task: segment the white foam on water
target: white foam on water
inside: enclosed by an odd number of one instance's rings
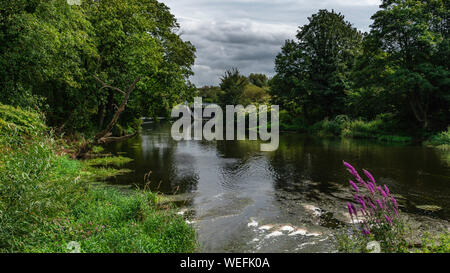
[[[273,228],[275,226],[271,225],[265,225],[260,227],[259,226],[259,230],[269,230]]]
[[[321,233],[309,233],[307,234],[306,235],[306,236],[311,237],[317,237],[321,235]]]
[[[294,228],[292,226],[286,225],[282,227],[279,229],[281,231],[290,232],[294,231]]]
[[[248,223],[248,227],[257,227],[259,225],[258,222],[253,219],[252,219],[250,223]]]
[[[265,236],[267,238],[277,237],[283,235],[283,233],[279,231],[275,231]]]
[[[303,207],[307,210],[311,211],[315,216],[320,216],[322,214],[321,209],[315,206],[307,204],[304,204]]]
[[[299,247],[300,249],[305,246],[310,245],[315,245],[315,242],[305,242],[307,243],[302,243]]]
[[[287,235],[289,236],[304,235],[308,234],[307,233],[307,230],[303,229],[299,229],[295,230],[296,231],[290,233],[290,234]]]

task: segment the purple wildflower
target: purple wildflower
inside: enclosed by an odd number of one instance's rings
[[[367,229],[363,228],[362,231],[363,234],[368,236],[369,234],[370,236],[370,231]]]
[[[371,194],[374,194],[375,192],[375,187],[374,186],[370,181],[367,185],[368,188]]]
[[[393,196],[391,199],[393,203],[395,208],[398,210],[398,204],[395,198]]]
[[[385,185],[384,184],[384,189],[388,196],[390,195],[390,193],[389,188]]]
[[[361,205],[362,209],[366,210],[367,208],[366,204],[362,198],[361,199],[360,197],[359,202]]]
[[[378,200],[376,200],[376,202],[381,209],[383,209],[383,207],[382,203]]]
[[[367,177],[374,183],[372,184],[376,184],[376,182],[374,178],[370,172],[364,169],[364,172]]]
[[[349,180],[349,182],[353,189],[357,192],[359,192],[359,189],[357,185],[351,180]]]
[[[398,210],[394,207],[393,209],[396,216],[399,216]]]
[[[344,166],[348,168],[347,169],[353,174],[356,174],[357,172],[355,168],[350,164],[344,161],[343,162]]]
[[[380,193],[380,195],[381,193],[384,198],[385,198],[389,197],[388,196],[384,190],[383,190],[379,185],[378,190]]]
[[[387,222],[391,225],[392,225],[392,219],[387,215],[385,215],[385,218]]]
[[[357,212],[357,211],[354,205],[352,204],[351,203],[351,207],[356,217],[357,215],[358,217]]]
[[[360,211],[363,216],[367,215],[366,214],[366,210],[365,212],[364,208],[360,208]]]
[[[350,203],[348,202],[347,201],[347,206],[350,216],[352,216],[353,212],[353,210]]]

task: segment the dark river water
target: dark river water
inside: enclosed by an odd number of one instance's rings
[[[144,175],[150,172],[150,189],[166,194],[177,194],[181,205],[180,212],[196,228],[201,252],[325,252],[334,251],[331,236],[332,230],[347,220],[345,210],[346,192],[349,176],[342,164],[343,159],[359,169],[365,168],[371,171],[379,183],[388,185],[392,193],[397,193],[404,211],[414,214],[421,214],[446,220],[450,219],[450,153],[436,149],[419,146],[390,145],[367,141],[343,139],[327,139],[297,134],[281,133],[279,150],[272,152],[260,152],[260,143],[256,141],[174,141],[170,135],[171,123],[158,123],[145,123],[139,136],[126,142],[112,144],[106,148],[111,153],[129,157],[135,160],[124,167],[134,171],[130,174],[114,178],[110,183],[124,185],[144,185]],[[416,206],[433,205],[443,208],[436,212],[423,211]]]

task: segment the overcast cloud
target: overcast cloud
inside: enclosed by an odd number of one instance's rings
[[[307,17],[321,9],[332,9],[345,15],[346,19],[352,23],[360,30],[367,31],[371,23],[370,16],[376,12],[381,1],[377,0],[160,0],[171,8],[171,12],[176,16],[181,26],[182,38],[187,41],[191,41],[197,48],[197,57],[194,69],[195,75],[191,81],[199,87],[218,84],[219,78],[227,68],[237,67],[243,74],[256,73],[264,73],[271,77],[274,73],[274,60],[285,40],[294,38],[298,27],[307,23]]]

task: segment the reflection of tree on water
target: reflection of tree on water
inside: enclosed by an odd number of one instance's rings
[[[408,199],[419,204],[433,204],[446,208],[450,205],[448,161],[443,159],[446,153],[420,146],[409,146],[389,145],[368,141],[345,139],[327,139],[296,134],[286,134],[281,136],[279,149],[274,152],[260,152],[260,141],[173,141],[170,135],[171,123],[144,124],[142,134],[134,139],[112,145],[109,151],[126,153],[124,155],[135,160],[124,167],[135,171],[125,176],[115,178],[112,183],[139,184],[143,187],[143,176],[151,170],[151,189],[156,190],[161,181],[159,191],[171,194],[179,186],[179,193],[198,191],[214,195],[223,191],[244,192],[257,190],[264,185],[264,190],[274,189],[281,194],[289,192],[305,197],[312,196],[313,190],[328,194],[335,189],[331,186],[337,183],[346,186],[350,177],[342,166],[342,159],[360,168],[366,168],[376,175],[379,184],[387,184],[392,191],[403,195]],[[443,213],[447,213],[444,208]]]
[[[151,172],[150,179],[150,189],[153,191],[159,191],[163,193],[170,194],[175,192],[179,193],[183,193],[191,191],[195,189],[198,180],[198,176],[193,167],[193,158],[189,154],[183,153],[177,153],[177,148],[179,144],[170,137],[170,123],[148,123],[143,125],[143,131],[140,136],[133,139],[127,142],[117,143],[112,149],[116,152],[125,152],[127,156],[135,160],[125,167],[135,171],[128,175],[126,179],[128,183],[131,181],[141,187],[144,186],[144,175]]]
[[[408,197],[412,202],[431,202],[438,203],[443,206],[450,203],[449,187],[450,177],[436,174],[448,173],[446,161],[442,159],[442,154],[432,149],[428,149],[421,146],[412,146],[390,145],[368,141],[345,139],[333,139],[315,138],[293,134],[280,137],[280,146],[278,150],[268,156],[277,189],[289,192],[308,192],[313,188],[326,192],[332,191],[330,182],[338,183],[346,186],[350,178],[342,165],[342,160],[354,163],[359,168],[366,168],[376,175],[380,184],[386,184],[395,192],[401,193]],[[309,180],[318,183],[309,183]]]

